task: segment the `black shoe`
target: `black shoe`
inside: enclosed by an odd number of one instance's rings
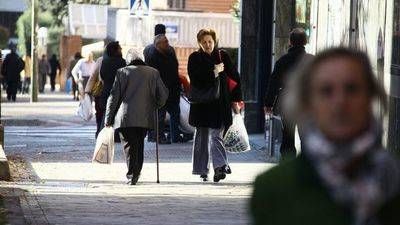
[[[132,185],[136,185],[138,181],[139,177],[140,176],[133,176],[129,184]]]
[[[224,165],[223,168],[224,168],[224,172],[227,174],[231,174],[232,173],[231,169],[228,165]]]
[[[226,175],[223,167],[219,167],[214,170],[215,172],[214,176],[213,178],[214,182],[218,182],[223,179],[225,179]]]
[[[203,174],[199,176],[201,177],[199,178],[201,178],[203,182],[207,182],[208,180],[208,175],[207,174]]]

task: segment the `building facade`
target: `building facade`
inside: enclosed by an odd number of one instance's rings
[[[389,95],[389,113],[384,115],[382,104],[376,106],[376,114],[379,115],[384,125],[384,142],[389,150],[400,152],[400,141],[399,137],[400,129],[400,57],[399,53],[400,39],[400,0],[345,0],[341,1],[331,0],[289,0],[275,1],[272,6],[259,0],[255,1],[243,1],[242,9],[243,13],[242,28],[247,34],[242,34],[242,45],[252,50],[242,51],[241,57],[251,59],[252,65],[246,67],[245,60],[241,61],[242,70],[241,71],[242,76],[250,80],[243,84],[249,86],[251,93],[247,93],[247,98],[252,100],[254,107],[250,111],[255,119],[248,121],[246,125],[256,132],[260,132],[262,128],[262,111],[262,105],[263,95],[258,93],[265,93],[265,87],[262,83],[268,80],[273,67],[273,62],[287,50],[288,32],[295,27],[303,27],[309,35],[309,43],[306,47],[307,51],[314,54],[326,48],[337,46],[347,46],[365,51],[370,57],[375,74]],[[271,44],[272,48],[267,47],[259,39]],[[255,78],[251,81],[251,75],[255,73]]]
[[[213,28],[218,34],[220,47],[229,48],[238,48],[240,43],[240,24],[236,22],[230,13],[230,9],[234,1],[230,0],[211,1],[211,0],[200,1],[192,0],[169,0],[149,1],[150,9],[147,15],[139,15],[132,14],[127,1],[112,0],[108,13],[107,39],[112,40],[118,40],[122,46],[124,52],[130,48],[134,48],[140,51],[147,45],[153,42],[154,34],[154,26],[159,23],[167,25],[167,36],[171,45],[175,48],[179,63],[179,71],[181,75],[187,75],[187,60],[189,55],[198,48],[196,37],[197,32],[202,28]]]

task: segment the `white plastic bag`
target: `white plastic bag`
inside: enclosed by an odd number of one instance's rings
[[[104,127],[99,133],[97,138],[93,156],[92,161],[93,162],[105,163],[110,164],[113,162],[114,156],[114,129],[111,127]]]
[[[88,94],[85,94],[84,98],[81,100],[78,108],[77,113],[83,120],[88,121],[92,118],[93,114],[93,109],[90,97]]]
[[[194,127],[189,124],[189,120],[190,104],[186,97],[182,96],[180,98],[180,127],[183,132],[188,133],[194,133],[195,129]]]
[[[250,150],[250,146],[249,139],[243,118],[240,114],[234,114],[233,118],[233,122],[226,133],[223,141],[225,146],[226,151],[234,153],[244,152]]]

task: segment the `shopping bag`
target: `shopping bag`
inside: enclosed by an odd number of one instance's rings
[[[83,120],[88,121],[92,118],[93,114],[93,109],[90,96],[87,94],[85,94],[84,98],[81,100],[79,106],[78,105],[77,115],[79,115]]]
[[[181,94],[180,101],[180,128],[184,133],[188,133],[190,134],[194,133],[195,129],[194,127],[189,124],[189,117],[190,107],[190,103],[186,97],[182,95]]]
[[[283,133],[283,124],[281,118],[281,117],[274,115],[266,115],[265,118],[265,139],[267,155],[270,157],[275,157],[279,159],[280,157],[280,148],[282,143]]]
[[[243,118],[240,114],[234,114],[233,118],[233,122],[226,133],[223,140],[226,151],[234,153],[244,152],[250,150],[250,146],[249,139]]]
[[[114,154],[114,129],[111,127],[105,127],[100,131],[96,140],[96,143],[92,160],[92,162],[111,164],[113,162]]]

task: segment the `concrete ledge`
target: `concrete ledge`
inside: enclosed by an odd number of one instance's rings
[[[9,181],[11,177],[10,175],[10,171],[8,161],[4,152],[3,146],[1,144],[0,146],[0,180]]]

